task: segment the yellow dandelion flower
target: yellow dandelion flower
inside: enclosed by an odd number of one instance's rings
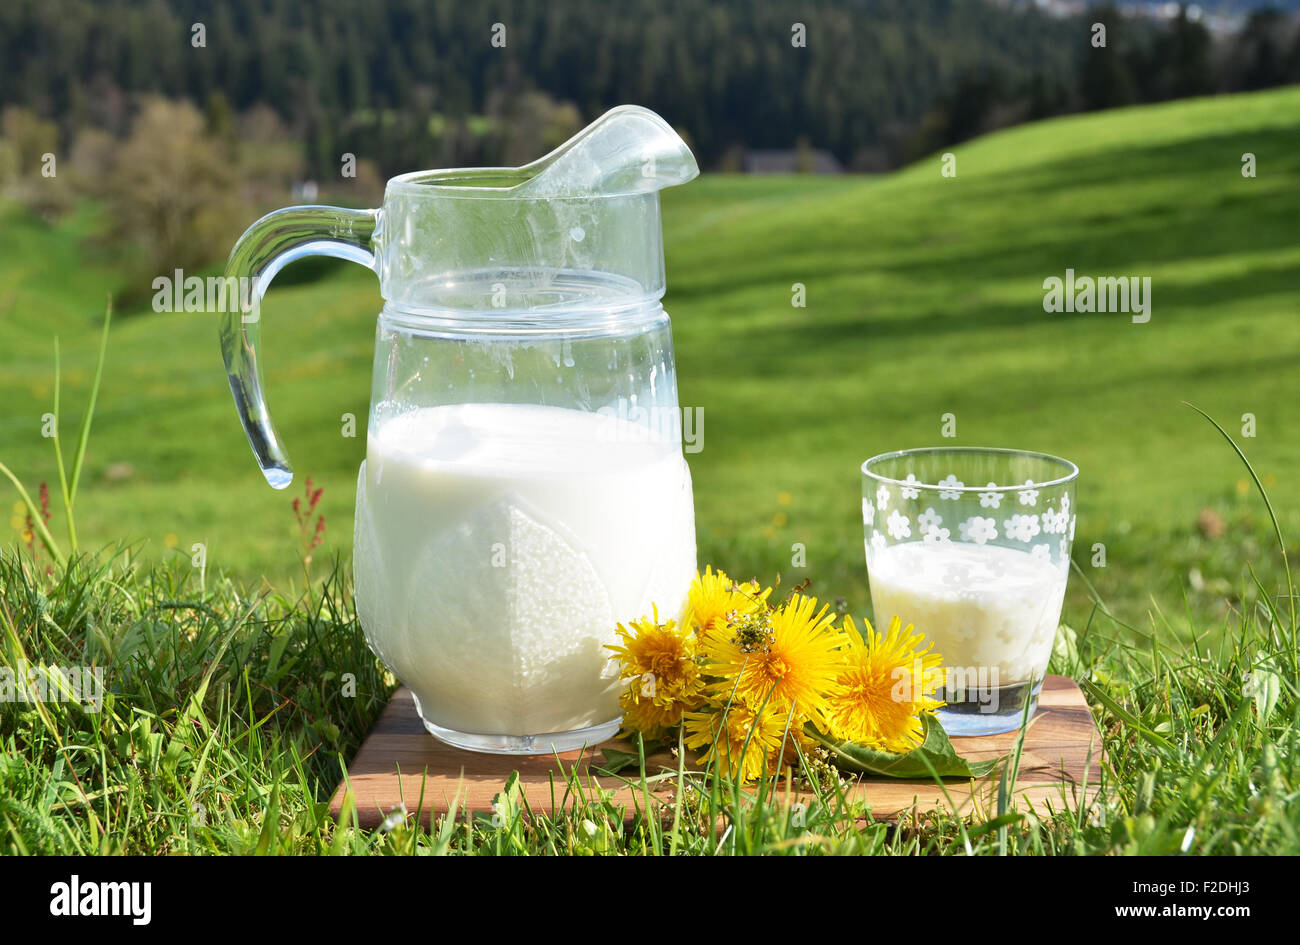
[[[700,759],[702,765],[714,763],[719,774],[725,777],[739,776],[742,781],[748,782],[771,770],[781,747],[787,726],[787,717],[768,706],[762,713],[742,702],[735,702],[725,710],[688,711],[684,717],[686,747],[702,752]]]
[[[652,675],[662,682],[674,681],[698,674],[694,660],[695,652],[695,640],[687,630],[672,620],[660,623],[656,607],[652,616],[629,622],[629,626],[617,625],[617,631],[624,646],[607,646],[620,660],[622,678]]]
[[[755,580],[738,585],[722,570],[714,571],[711,566],[706,566],[705,572],[696,576],[689,589],[687,623],[694,628],[701,638],[705,638],[717,632],[724,632],[728,621],[735,617],[753,613],[763,606],[771,592],[770,588],[761,590]]]
[[[850,616],[845,622],[846,660],[838,678],[839,689],[830,699],[826,716],[831,737],[894,752],[906,752],[920,744],[924,732],[920,716],[945,704],[931,696],[942,681],[941,655],[931,652],[933,644],[919,650],[924,634],[914,632],[910,623],[904,630],[898,617],[892,618],[888,634],[883,636],[864,620],[865,633],[860,636]]]
[[[700,704],[701,681],[696,656],[697,638],[688,628],[670,620],[660,623],[656,607],[653,617],[630,622],[628,628],[621,624],[616,628],[624,646],[608,646],[620,662],[620,677],[630,681],[620,698],[626,731],[639,731],[651,738],[660,736],[668,728],[680,723],[683,712]]]
[[[732,699],[759,706],[766,700],[783,716],[793,708],[799,719],[822,723],[829,697],[837,690],[837,679],[843,660],[838,648],[844,637],[833,625],[835,618],[826,604],[818,611],[816,598],[795,594],[782,607],[753,614],[731,624],[726,635],[710,635],[703,642],[707,674],[719,678],[708,688],[709,695],[722,702]]]
[[[639,732],[649,739],[661,738],[668,730],[681,723],[687,705],[681,701],[667,700],[662,704],[653,698],[643,695],[641,686],[634,680],[620,695],[623,732],[627,734]]]

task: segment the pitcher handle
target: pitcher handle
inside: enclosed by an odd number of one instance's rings
[[[252,224],[237,241],[226,264],[225,277],[238,279],[238,305],[225,307],[220,335],[228,379],[242,425],[263,474],[273,488],[284,489],[292,482],[293,471],[264,400],[258,346],[261,300],[272,279],[288,263],[310,255],[324,255],[350,260],[375,270],[376,246],[381,216],[380,210],[356,210],[323,206],[298,206],[271,212]]]

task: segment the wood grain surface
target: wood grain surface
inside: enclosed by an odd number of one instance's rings
[[[566,772],[575,775],[586,788],[614,790],[614,802],[624,807],[629,820],[646,804],[635,769],[627,769],[621,776],[597,773],[606,763],[601,747],[555,756],[510,756],[469,752],[442,743],[424,730],[408,689],[399,688],[348,768],[348,779],[339,785],[331,801],[331,814],[339,819],[350,787],[359,825],[373,829],[400,803],[427,823],[456,806],[462,813],[491,813],[493,800],[513,772],[519,772],[521,786],[532,811],[551,812],[574,801],[566,795]],[[1067,677],[1047,676],[1037,711],[1026,735],[1014,792],[1018,809],[1032,807],[1042,815],[1050,810],[1075,809],[1095,798],[1100,769],[1101,739],[1080,687]],[[981,780],[935,782],[881,779],[860,780],[852,789],[852,797],[864,802],[872,817],[889,820],[906,813],[948,808],[979,821],[994,815],[1001,765]],[[1018,732],[992,736],[952,738],[958,753],[973,760],[995,758],[1012,752]],[[674,759],[666,754],[647,758],[647,776],[677,768]],[[665,778],[652,793],[652,805],[664,801],[676,782]],[[606,742],[612,749],[631,750],[625,742]]]

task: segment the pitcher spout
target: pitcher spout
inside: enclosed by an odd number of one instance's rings
[[[686,183],[699,175],[699,168],[689,147],[665,120],[653,111],[639,106],[623,105],[609,111],[550,153],[520,169],[525,175],[525,180],[514,188],[520,197],[561,197],[611,195],[654,191]]]

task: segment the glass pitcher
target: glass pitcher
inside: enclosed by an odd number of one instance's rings
[[[380,210],[298,207],[273,212],[252,225],[234,247],[226,271],[252,289],[222,326],[222,345],[231,389],[253,452],[271,487],[285,488],[293,474],[263,397],[258,352],[259,301],[269,281],[288,262],[313,253],[350,259],[376,271],[384,304],[378,318],[366,456],[358,475],[354,538],[355,602],[372,650],[414,694],[425,727],[436,737],[464,749],[508,753],[551,753],[595,744],[617,731],[620,684],[608,650],[617,625],[658,609],[661,620],[680,616],[696,566],[691,481],[684,458],[669,319],[660,302],[665,288],[658,191],[699,174],[689,148],[657,114],[624,106],[608,113],[554,152],[526,167],[417,172],[390,180]]]

